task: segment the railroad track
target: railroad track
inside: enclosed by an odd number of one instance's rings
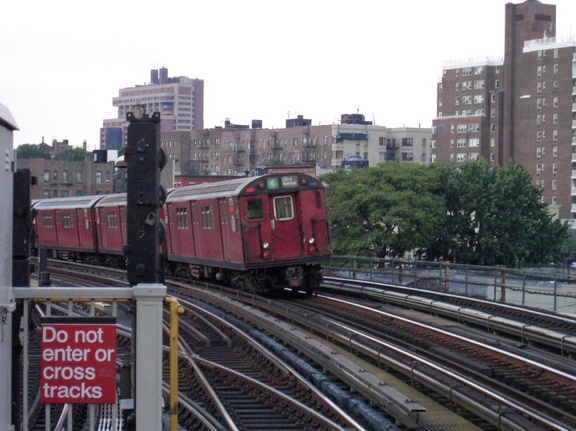
[[[181,348],[179,393],[197,404],[214,418],[213,423],[225,424],[225,429],[238,430],[286,430],[323,429],[330,430],[363,428],[335,405],[329,402],[290,367],[245,334],[240,328],[245,327],[241,322],[230,323],[203,307],[180,298],[179,303],[186,311],[180,318],[182,327],[179,335]],[[180,412],[180,424],[186,429],[196,429],[199,420],[188,412]],[[165,352],[165,362],[168,363],[168,354]]]
[[[565,347],[552,349],[564,356],[556,356],[565,368],[565,376],[558,378],[552,368],[535,361],[522,365],[519,360],[504,359],[494,353],[486,354],[483,346],[457,341],[448,341],[448,334],[434,335],[403,322],[400,326],[398,317],[380,314],[376,319],[373,314],[362,317],[362,313],[374,313],[370,311],[359,312],[357,305],[336,306],[333,301],[321,306],[326,299],[315,297],[299,301],[282,301],[243,295],[237,292],[229,295],[245,303],[230,304],[231,300],[223,291],[212,291],[204,299],[207,303],[216,304],[282,341],[287,346],[294,343],[295,326],[306,333],[302,338],[327,337],[341,349],[350,349],[352,354],[398,375],[406,373],[408,384],[442,403],[456,408],[470,424],[476,424],[482,429],[498,429],[503,425],[508,429],[570,429],[576,423],[570,413],[575,410],[571,400],[575,399],[572,385],[573,365]],[[354,388],[355,397],[364,399],[403,428],[442,429],[436,426],[427,426],[426,411],[411,407],[410,403],[392,408],[382,405],[390,402],[390,390],[387,399],[365,392],[358,381],[343,379],[344,384]],[[211,373],[223,374],[216,362],[232,361],[229,347],[215,346],[224,339],[219,335],[207,344],[197,335],[211,336],[207,326],[191,332],[197,334],[188,341],[190,348],[180,361],[182,369],[186,369],[186,358],[193,358]],[[472,308],[469,302],[455,304],[428,297],[422,301],[422,308],[427,315],[445,313],[455,319],[456,323],[446,324],[450,330],[461,328],[464,321],[462,310]],[[207,404],[208,416],[215,422],[221,423],[222,417],[214,405],[206,402],[206,395],[200,396],[200,401],[194,401],[196,396],[192,390],[189,395],[183,393],[179,404],[193,406],[181,412],[179,418],[197,417],[202,414],[190,412]],[[318,354],[300,344],[293,348],[310,363],[316,363],[333,377],[330,361],[324,361],[332,353]],[[375,308],[382,308],[393,300],[382,298],[382,286],[362,286],[362,298],[353,302],[371,301]],[[563,340],[568,340],[572,329],[569,321],[541,332],[539,343],[544,346],[554,343],[543,341],[547,332],[553,339],[566,330]],[[493,333],[494,313],[484,308],[476,313],[474,325],[488,327]],[[417,304],[415,290],[408,294],[395,292],[400,302]],[[275,320],[288,320],[288,329],[276,329],[270,319],[272,315]],[[227,368],[239,368],[248,378],[254,372],[238,362]],[[488,404],[479,402],[476,385],[484,387],[481,397],[491,399]],[[544,321],[540,316],[538,322],[522,323],[521,326],[535,328]],[[522,345],[520,358],[533,350],[531,346]],[[254,388],[249,380],[241,385],[257,393],[263,390]],[[375,289],[376,303],[364,294],[371,289]],[[516,319],[508,314],[498,324],[503,325]],[[365,370],[349,372],[359,381]],[[181,382],[183,388],[198,387],[198,383]],[[200,298],[207,289],[195,290],[194,296]],[[227,386],[239,376],[223,378]],[[488,344],[493,343],[491,336],[483,335]],[[516,376],[510,380],[514,385],[506,385],[508,376]],[[238,402],[247,400],[247,395],[237,397]],[[259,363],[264,360],[246,359],[247,363],[254,362]],[[409,347],[413,340],[422,340],[415,346]],[[257,315],[257,308],[265,310],[264,315]],[[349,288],[357,297],[359,289]],[[520,340],[525,342],[529,339],[521,334]],[[349,306],[356,311],[343,311]],[[545,406],[544,398],[552,399]],[[488,320],[482,323],[483,316],[488,316]],[[539,354],[544,358],[551,352]],[[340,291],[343,282],[338,281]],[[449,373],[444,370],[454,367]],[[261,375],[255,380],[264,380]]]

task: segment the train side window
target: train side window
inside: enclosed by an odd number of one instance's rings
[[[72,226],[72,218],[70,214],[64,214],[62,218],[63,226],[65,228],[71,228]]]
[[[202,223],[202,228],[205,229],[214,229],[214,215],[213,208],[210,206],[203,206],[205,207],[201,207]]]
[[[281,197],[274,197],[274,204],[275,218],[278,220],[288,220],[292,219],[294,215],[292,197],[290,196],[285,196]]]
[[[177,229],[187,229],[188,227],[187,208],[177,208],[176,210],[177,224]]]
[[[48,228],[52,228],[53,226],[53,222],[52,215],[50,214],[44,214],[42,218],[43,226],[43,227]]]
[[[109,228],[117,228],[117,224],[116,213],[112,211],[111,211],[107,213],[107,223]]]
[[[263,220],[264,218],[263,203],[262,199],[259,198],[255,199],[247,199],[247,205],[246,220],[250,221],[259,220]]]

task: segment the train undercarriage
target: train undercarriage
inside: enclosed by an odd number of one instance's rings
[[[169,261],[164,261],[165,275],[184,279],[211,280],[229,284],[236,289],[256,294],[269,295],[289,289],[294,292],[303,291],[309,295],[313,294],[320,286],[322,279],[321,267],[319,263],[285,266],[254,268],[243,271],[189,263]],[[126,260],[124,256],[112,254],[101,254],[64,250],[48,249],[47,254],[48,258],[78,262],[96,266],[104,266],[114,268],[126,268]]]
[[[291,289],[294,293],[301,290],[308,294],[313,294],[320,286],[322,279],[321,266],[317,264],[296,265],[260,268],[255,268],[244,271],[185,263],[167,262],[168,274],[184,279],[213,280],[229,284],[236,289],[257,294],[268,295],[280,292],[286,289]]]

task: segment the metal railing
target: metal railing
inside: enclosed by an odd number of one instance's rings
[[[549,310],[565,313],[576,313],[576,269],[569,266],[544,268],[515,269],[498,266],[492,267],[412,260],[371,258],[344,256],[334,256],[324,264],[325,272],[352,278],[416,287],[447,293],[451,293]]]
[[[37,416],[40,405],[39,394],[29,394],[30,380],[30,342],[32,335],[29,323],[32,318],[31,307],[37,303],[44,302],[46,315],[51,315],[57,308],[69,316],[74,315],[78,302],[87,305],[87,316],[95,316],[103,303],[109,305],[111,314],[116,317],[118,302],[127,301],[135,305],[132,309],[136,316],[132,330],[145,336],[137,337],[133,344],[134,378],[138,383],[133,389],[133,397],[132,404],[135,410],[136,429],[146,431],[156,431],[162,428],[162,316],[166,287],[159,284],[139,284],[130,288],[107,287],[103,288],[71,287],[19,287],[13,289],[17,307],[22,307],[22,320],[20,336],[22,347],[22,429],[28,429],[30,418]],[[59,415],[55,431],[66,430],[71,431],[73,419],[72,408],[65,404],[54,410]],[[95,404],[88,404],[88,426],[90,431],[96,431],[97,421]],[[110,430],[121,429],[117,409],[107,405],[110,410],[108,421],[112,423]],[[45,409],[47,431],[51,430],[52,405],[46,404]]]

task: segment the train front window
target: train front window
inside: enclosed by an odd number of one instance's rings
[[[291,220],[294,216],[292,196],[283,196],[281,197],[274,197],[274,208],[275,216],[276,220]]]
[[[247,199],[247,205],[246,220],[250,221],[259,220],[264,220],[263,200],[259,198],[257,199]]]

